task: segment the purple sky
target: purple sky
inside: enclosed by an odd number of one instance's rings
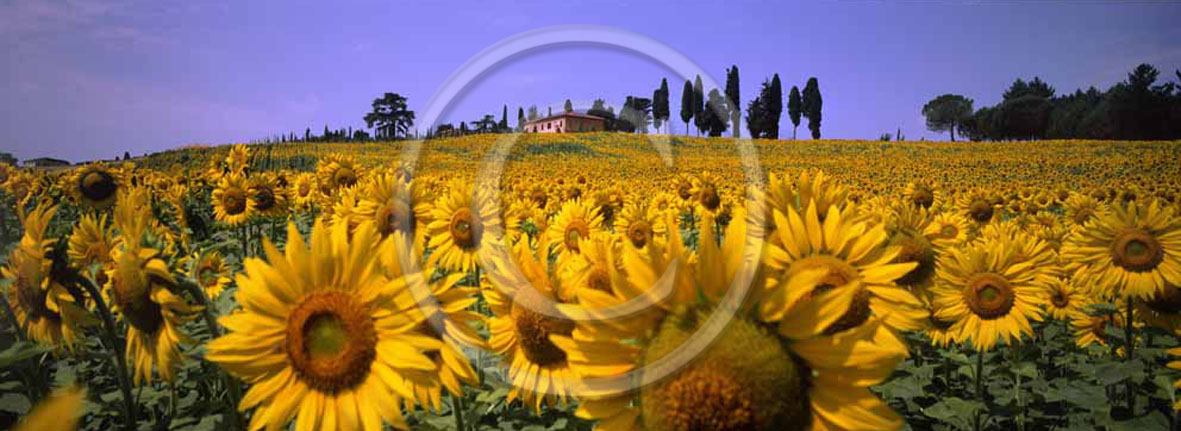
[[[407,95],[412,109],[421,109],[440,84],[470,57],[503,38],[531,29],[561,24],[608,25],[645,34],[685,54],[723,83],[726,66],[740,66],[744,106],[763,79],[778,71],[786,90],[818,76],[824,100],[824,137],[872,139],[901,127],[908,138],[947,139],[926,130],[919,109],[931,97],[952,91],[973,98],[977,107],[994,104],[1013,78],[1040,76],[1063,92],[1091,85],[1107,88],[1140,62],[1153,63],[1169,78],[1181,63],[1181,3],[1173,2],[780,2],[693,1],[456,3],[429,1],[211,1],[205,2],[0,0],[0,149],[22,158],[53,156],[75,161],[157,151],[191,143],[222,143],[254,139],[281,132],[364,125],[361,119],[372,99],[387,90]],[[683,82],[671,72],[635,54],[600,47],[572,46],[546,49],[514,59],[479,82],[450,111],[449,121],[471,120],[509,105],[514,125],[516,107],[603,98],[618,106],[627,94],[650,96],[662,77],[669,77],[675,119]],[[673,133],[681,133],[684,126],[675,120]]]

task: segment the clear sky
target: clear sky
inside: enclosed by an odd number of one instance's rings
[[[1181,3],[1169,1],[898,1],[757,2],[643,1],[446,2],[442,1],[187,1],[0,0],[0,149],[22,158],[50,156],[76,161],[158,151],[192,143],[227,143],[309,128],[360,126],[372,99],[387,91],[408,96],[411,109],[419,109],[454,70],[492,43],[520,32],[560,24],[608,25],[645,34],[682,52],[723,83],[728,65],[740,66],[743,99],[753,97],[761,80],[779,72],[785,90],[818,76],[824,101],[824,137],[871,139],[900,127],[907,138],[947,139],[926,130],[919,109],[931,97],[950,92],[974,98],[977,107],[995,104],[1014,78],[1038,75],[1062,92],[1093,85],[1108,88],[1140,62],[1153,63],[1171,80],[1181,61]],[[569,46],[542,50],[513,60],[474,85],[449,113],[449,121],[473,120],[508,103],[513,124],[517,106],[559,104],[566,98],[584,102],[600,97],[619,106],[627,94],[649,97],[662,77],[669,77],[675,119],[683,82],[672,72],[632,53],[599,47]],[[674,123],[673,133],[682,133],[683,125]]]

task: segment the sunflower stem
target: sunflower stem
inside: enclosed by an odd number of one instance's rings
[[[208,330],[210,334],[211,340],[220,337],[221,333],[220,329],[212,310],[212,304],[202,288],[197,284],[185,279],[180,279],[179,286],[189,291],[202,307],[202,315]],[[220,373],[227,390],[230,400],[230,404],[232,409],[231,418],[234,424],[234,429],[244,429],[244,424],[243,419],[237,410],[242,397],[241,389],[237,381],[230,375],[219,367]]]
[[[1025,431],[1024,406],[1021,397],[1021,389],[1022,381],[1020,373],[1014,371],[1014,396],[1017,412],[1015,417],[1016,427],[1017,431]],[[1018,369],[1020,359],[1018,347],[1013,344],[1011,359],[1013,371]]]
[[[135,430],[137,421],[136,403],[132,395],[132,382],[127,372],[125,354],[123,346],[116,334],[115,321],[111,312],[97,288],[90,280],[82,277],[77,277],[78,283],[93,300],[102,320],[103,332],[106,343],[112,351],[113,364],[124,402],[124,428],[129,431]]]
[[[455,394],[451,394],[452,408],[457,431],[466,431],[463,414],[463,406],[461,398]]]
[[[1131,362],[1134,351],[1134,327],[1132,318],[1133,316],[1133,301],[1130,299],[1126,299],[1126,312],[1124,324],[1125,328],[1125,350],[1124,363]],[[1134,382],[1129,378],[1126,383],[1126,401],[1128,410],[1128,414],[1134,416],[1136,396]]]
[[[986,403],[983,396],[983,369],[985,352],[982,350],[978,352],[975,373],[975,399],[982,404]],[[974,423],[975,423],[974,430],[978,431],[982,430],[982,422],[984,413],[983,410],[976,413]]]

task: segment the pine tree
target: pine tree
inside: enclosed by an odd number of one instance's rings
[[[680,116],[682,120],[686,125],[685,134],[687,137],[689,129],[689,123],[693,118],[694,114],[693,109],[693,84],[687,79],[683,87],[681,105]]]
[[[727,72],[727,76],[725,94],[729,111],[729,117],[730,125],[733,129],[733,136],[736,138],[740,137],[740,122],[742,113],[740,96],[738,67],[734,64]]]
[[[789,117],[793,125],[793,131],[792,140],[796,139],[796,130],[800,122],[802,109],[801,108],[801,96],[797,86],[793,86],[790,91],[787,108],[788,108]]]

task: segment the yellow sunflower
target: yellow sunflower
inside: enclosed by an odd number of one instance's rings
[[[721,209],[723,201],[722,190],[723,183],[720,178],[707,172],[704,172],[699,175],[691,177],[690,182],[692,186],[690,189],[694,206],[702,211],[715,214]]]
[[[1177,285],[1166,283],[1165,288],[1148,300],[1136,301],[1136,310],[1135,315],[1139,316],[1147,324],[1164,330],[1171,333],[1181,329],[1181,288]]]
[[[617,234],[622,234],[626,239],[625,243],[635,248],[642,248],[654,241],[664,237],[668,233],[662,211],[649,206],[648,203],[637,197],[625,203],[622,210],[614,220],[614,229]]]
[[[245,169],[247,168],[249,159],[247,146],[243,144],[236,144],[231,146],[224,161],[230,172],[231,173],[244,173]]]
[[[254,213],[255,201],[249,190],[249,186],[244,176],[238,173],[232,173],[222,177],[213,191],[211,196],[214,215],[217,220],[232,226],[236,226],[248,220]]]
[[[112,263],[106,271],[107,278],[106,293],[111,301],[111,307],[127,324],[127,357],[133,362],[135,383],[150,383],[153,365],[163,380],[171,381],[184,358],[180,352],[179,344],[192,342],[180,329],[183,323],[192,319],[200,308],[186,304],[183,298],[171,292],[170,288],[176,284],[170,269],[157,250],[142,244],[151,220],[150,203],[146,188],[135,188],[122,195],[115,211],[115,221],[121,236],[118,246],[112,250]]]
[[[98,322],[76,303],[74,296],[63,286],[51,278],[50,270],[52,263],[48,255],[53,240],[45,237],[45,232],[49,222],[56,212],[56,207],[43,203],[23,217],[25,231],[19,243],[10,251],[4,267],[0,267],[0,276],[10,281],[4,293],[7,297],[8,304],[16,318],[16,324],[27,333],[30,339],[40,344],[57,348],[62,346],[71,351],[81,328]]]
[[[359,228],[350,238],[346,225],[327,227],[318,221],[312,229],[310,247],[305,244],[294,224],[288,226],[288,243],[283,253],[268,241],[264,244],[267,260],[251,259],[246,262],[246,272],[237,276],[238,289],[234,295],[242,309],[219,319],[229,332],[209,343],[206,357],[232,374],[252,384],[238,408],[243,411],[255,409],[249,429],[283,429],[295,417],[296,429],[380,431],[383,421],[400,429],[408,429],[400,409],[400,398],[414,399],[408,380],[429,381],[428,376],[436,372],[437,366],[425,353],[438,350],[442,343],[414,331],[422,321],[412,302],[396,300],[407,291],[404,279],[386,277],[379,267],[377,233],[370,227]]]
[[[560,311],[547,306],[557,302],[557,282],[547,258],[548,241],[542,236],[537,252],[532,251],[525,240],[512,247],[512,258],[524,279],[517,279],[507,270],[509,263],[496,262],[498,270],[488,272],[490,284],[484,285],[483,293],[492,313],[489,323],[490,335],[489,345],[508,365],[508,377],[513,386],[508,395],[508,402],[518,399],[539,413],[541,405],[567,400],[574,377],[566,353],[551,341],[551,335],[569,336],[575,327],[574,322],[564,318]],[[548,309],[558,316],[542,314],[538,309]]]
[[[795,294],[823,281],[826,270],[808,270],[795,275],[768,293],[765,299],[778,298],[776,306],[753,313],[739,313],[723,324],[716,337],[687,363],[664,378],[641,387],[591,388],[581,395],[577,416],[599,420],[598,429],[652,431],[706,429],[900,429],[903,420],[867,388],[886,379],[905,354],[905,346],[876,318],[844,333],[821,335],[852,302],[857,290],[851,286],[837,287],[810,297]],[[647,253],[624,248],[630,279],[609,293],[589,290],[584,298],[597,309],[621,304],[655,284],[667,265],[677,262],[678,272],[670,297],[655,304],[656,318],[645,323],[640,319],[584,321],[569,336],[551,335],[550,339],[564,350],[572,367],[581,379],[628,378],[638,383],[658,377],[645,374],[661,369],[652,365],[695,343],[694,337],[722,308],[717,303],[738,277],[751,276],[756,285],[763,283],[757,268],[757,250],[747,250],[745,214],[738,208],[720,247],[704,239],[697,259],[690,259],[676,230],[670,230],[669,250]],[[702,238],[713,238],[712,221],[703,224]],[[788,338],[773,327],[798,326]]]
[[[69,192],[78,205],[94,208],[106,208],[111,206],[115,201],[123,184],[123,174],[117,169],[100,164],[90,164],[76,170],[71,177]]]
[[[288,209],[286,190],[278,186],[276,179],[273,175],[263,174],[252,176],[247,182],[247,187],[251,202],[253,202],[252,214],[256,216],[267,217],[271,217],[285,215]]]
[[[932,220],[924,230],[924,234],[937,248],[944,249],[958,246],[966,242],[971,228],[967,220],[963,215],[953,212],[948,211],[935,214]]]
[[[351,215],[358,220],[357,224],[372,224],[377,232],[384,238],[395,232],[402,232],[412,239],[416,253],[421,257],[426,241],[426,221],[430,219],[431,207],[420,184],[412,180],[404,180],[392,174],[374,175],[361,193],[360,200]]]
[[[1083,226],[1093,218],[1098,217],[1103,217],[1107,212],[1107,205],[1101,201],[1089,195],[1083,194],[1073,194],[1064,202],[1065,216],[1076,226]]]
[[[1094,302],[1085,291],[1077,288],[1071,279],[1058,277],[1054,277],[1047,285],[1047,311],[1051,318],[1064,321],[1069,321],[1079,314],[1085,314],[1085,308]]]
[[[315,203],[318,188],[316,184],[316,177],[309,173],[303,173],[296,176],[291,186],[291,198],[296,208],[301,209],[306,209]]]
[[[992,221],[996,215],[1001,212],[1001,206],[994,197],[982,191],[974,191],[970,193],[961,194],[957,200],[957,205],[962,213],[968,218],[979,225],[983,225]]]
[[[564,202],[545,233],[551,239],[557,243],[553,246],[561,261],[567,259],[571,256],[579,253],[579,243],[582,238],[588,238],[604,229],[602,218],[591,202],[577,199]]]
[[[93,265],[99,265],[102,269],[106,268],[111,261],[111,250],[116,246],[118,238],[114,233],[113,226],[108,224],[106,214],[97,217],[91,214],[84,214],[80,218],[76,226],[69,237],[67,254],[73,267],[80,269],[85,269]],[[101,274],[105,278],[105,273]],[[100,284],[105,284],[100,280]]]
[[[428,228],[430,241],[429,246],[434,250],[428,260],[428,266],[437,266],[447,270],[468,271],[477,268],[477,255],[486,232],[492,223],[497,222],[493,218],[494,209],[491,199],[482,196],[474,196],[476,192],[469,183],[457,180],[452,182],[448,192],[438,198],[430,212]]]
[[[1046,300],[1046,286],[1051,280],[1050,272],[1031,261],[1019,259],[1020,245],[1010,238],[997,236],[984,239],[963,248],[950,250],[941,262],[937,271],[937,285],[933,290],[938,319],[954,322],[961,341],[971,341],[974,348],[980,351],[991,350],[999,340],[1009,342],[1034,333],[1029,321],[1041,321],[1043,313],[1041,306]]]
[[[1109,213],[1102,217],[1090,220],[1081,232],[1071,236],[1063,247],[1063,259],[1083,264],[1086,274],[1102,289],[1104,298],[1129,297],[1148,299],[1164,290],[1166,283],[1176,285],[1181,284],[1181,220],[1172,209],[1155,200],[1149,204],[1137,202],[1114,205]]]
[[[231,281],[230,277],[232,270],[226,263],[219,252],[213,251],[205,254],[197,264],[193,273],[194,278],[203,289],[208,297],[212,300],[217,299]]]
[[[337,154],[333,154],[321,159],[318,163],[316,172],[319,185],[330,191],[345,187],[351,187],[359,183],[363,175],[363,171],[353,158]]]

